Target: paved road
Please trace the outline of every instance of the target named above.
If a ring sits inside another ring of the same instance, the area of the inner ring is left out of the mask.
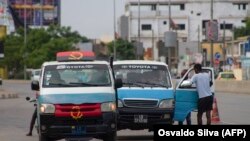
[[[31,137],[26,137],[25,134],[27,133],[30,119],[34,108],[32,104],[25,101],[25,96],[32,96],[35,94],[30,89],[30,82],[4,81],[3,88],[11,90],[19,93],[19,98],[15,99],[0,99],[0,141],[37,141],[38,139],[37,135],[34,130],[34,135]],[[242,94],[236,94],[216,93],[216,95],[219,111],[220,118],[222,122],[221,124],[250,124],[250,114],[249,110],[250,104],[250,95]],[[153,134],[148,132],[145,130],[135,131],[127,130],[123,130],[118,132],[118,140],[123,141],[146,141],[153,140]],[[192,120],[193,124],[196,124],[196,113],[192,113]],[[93,139],[90,141],[98,141],[100,140]]]

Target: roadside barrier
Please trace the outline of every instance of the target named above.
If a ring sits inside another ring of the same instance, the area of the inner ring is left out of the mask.
[[[0,93],[0,99],[12,99],[20,97],[17,95],[19,94],[12,93]]]
[[[214,123],[220,123],[220,119],[219,114],[217,102],[216,98],[214,96],[213,105],[212,115],[211,122]]]
[[[215,92],[229,93],[240,94],[250,94],[249,87],[247,86],[250,86],[250,81],[242,80],[243,81],[227,80],[216,80],[215,83]]]

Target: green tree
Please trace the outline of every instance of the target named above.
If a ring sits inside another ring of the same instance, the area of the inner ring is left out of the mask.
[[[14,33],[7,36],[5,40],[5,58],[1,61],[1,65],[6,67],[10,70],[14,70],[18,73],[23,73],[24,64],[26,64],[27,68],[40,68],[43,62],[47,61],[51,61],[56,59],[56,52],[62,51],[77,50],[72,46],[79,42],[86,42],[89,40],[85,37],[83,37],[77,32],[72,32],[70,27],[62,27],[54,25],[50,25],[47,29],[43,28],[35,29],[28,29],[26,36],[26,45],[24,45],[24,29],[19,29]]]
[[[250,18],[246,18],[246,25],[247,26],[243,27],[236,28],[234,34],[235,34],[235,38],[237,38],[243,36],[249,36],[250,34]]]
[[[119,60],[130,60],[135,59],[135,50],[133,44],[129,42],[126,40],[121,39],[117,39],[115,42],[116,52],[116,59]],[[113,54],[113,49],[114,41],[113,41],[109,43],[108,44],[108,50],[110,55]]]
[[[1,60],[1,66],[3,67],[7,67],[8,70],[18,71],[19,70],[23,67],[23,56],[21,52],[21,48],[23,48],[24,42],[24,38],[21,36],[19,35],[23,33],[23,31],[24,30],[20,29],[15,32],[17,33],[13,33],[7,36],[4,41],[4,58],[5,59]]]

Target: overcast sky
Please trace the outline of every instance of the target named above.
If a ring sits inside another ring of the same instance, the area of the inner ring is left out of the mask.
[[[114,26],[114,22],[113,18],[114,14],[113,4],[114,0],[61,0],[61,24],[64,26],[69,26],[74,30],[78,31],[80,34],[92,39],[100,38],[104,36],[113,36]],[[121,15],[125,13],[125,1],[127,0],[116,0],[116,16],[117,18],[121,16]]]

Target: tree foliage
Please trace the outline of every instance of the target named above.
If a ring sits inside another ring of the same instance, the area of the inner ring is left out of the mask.
[[[236,28],[234,34],[235,32],[235,38],[237,38],[243,36],[249,36],[250,34],[250,18],[246,18],[246,25],[247,26],[243,27]]]
[[[130,60],[135,59],[135,50],[133,44],[129,42],[126,40],[121,39],[117,39],[115,42],[116,52],[116,56],[117,60]],[[109,43],[108,44],[108,50],[110,55],[113,54],[114,41],[113,41]]]
[[[53,25],[46,28],[48,29],[43,28],[35,29],[28,29],[26,36],[26,45],[24,39],[24,29],[19,29],[14,33],[7,36],[4,41],[5,49],[5,57],[1,62],[1,66],[6,66],[9,70],[13,70],[20,73],[23,69],[25,63],[28,68],[40,68],[42,63],[46,61],[51,61],[56,59],[56,52],[63,51],[74,50],[73,45],[78,42],[86,42],[89,40],[85,37],[83,37],[77,32],[72,32],[70,27],[62,27]]]

